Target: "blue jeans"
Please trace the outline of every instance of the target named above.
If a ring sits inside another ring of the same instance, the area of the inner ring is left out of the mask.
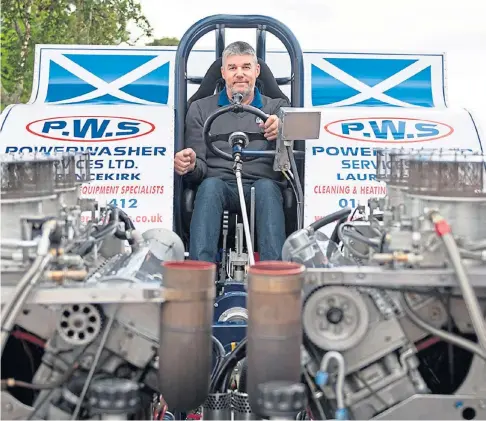
[[[235,212],[240,210],[240,205],[236,181],[227,181],[217,178],[207,178],[200,185],[196,195],[190,230],[190,259],[211,262],[215,262],[218,250],[218,244],[221,232],[223,210]],[[249,204],[251,187],[255,186],[255,229],[260,260],[281,260],[282,247],[286,239],[282,192],[277,184],[269,179],[261,179],[254,182],[243,182],[243,187],[246,203]]]

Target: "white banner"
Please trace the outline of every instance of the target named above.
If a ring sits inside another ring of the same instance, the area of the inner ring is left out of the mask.
[[[174,118],[172,109],[168,107],[107,106],[61,106],[19,105],[10,109],[0,134],[0,153],[27,153],[31,152],[54,153],[89,151],[91,155],[90,182],[82,187],[82,197],[97,199],[101,204],[112,204],[124,210],[142,232],[151,228],[163,228],[172,229],[173,213],[173,158]]]
[[[176,49],[172,47],[142,47],[38,45],[36,49],[34,80],[30,104],[8,107],[0,117],[0,152],[39,151],[75,151],[89,148],[93,155],[92,182],[83,189],[83,195],[116,205],[125,210],[143,230],[158,227],[173,228],[173,185],[175,66]],[[354,206],[370,197],[386,194],[381,185],[374,180],[375,162],[372,151],[375,146],[452,147],[480,149],[479,140],[473,120],[465,110],[448,109],[444,54],[389,54],[373,52],[306,51],[304,55],[304,90],[306,107],[320,107],[322,111],[322,126],[320,140],[306,141],[305,216],[306,223],[345,206]],[[194,51],[189,55],[187,77],[204,75],[215,59],[214,50]],[[290,76],[290,62],[286,51],[274,51],[267,54],[266,61],[276,78]],[[188,98],[194,93],[198,85],[188,84]],[[290,88],[288,84],[281,89],[290,96]]]
[[[305,183],[305,224],[309,224],[323,216],[348,206],[353,208],[360,204],[366,204],[370,197],[382,197],[387,193],[383,183],[376,181],[376,163],[375,148],[387,147],[422,148],[459,148],[480,151],[481,145],[473,123],[468,113],[463,110],[443,109],[414,109],[349,107],[344,109],[334,108],[323,109],[320,139],[306,142]],[[324,232],[332,231],[332,227],[328,227]]]

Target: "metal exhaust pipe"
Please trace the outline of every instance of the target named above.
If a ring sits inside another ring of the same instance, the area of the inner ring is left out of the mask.
[[[161,304],[160,315],[159,364],[159,382],[160,392],[171,410],[188,411],[201,406],[205,401],[209,392],[209,387],[212,362],[212,325],[216,267],[213,263],[186,260],[178,262],[163,262],[163,286],[167,300]]]
[[[273,381],[283,381],[300,383],[301,375],[302,311],[302,291],[305,267],[296,263],[276,261],[263,261],[251,266],[249,270],[248,293],[247,304],[248,308],[247,345],[247,356],[248,366],[247,389],[250,405],[253,413],[260,417],[264,416],[259,411],[258,395],[259,385]]]
[[[234,416],[234,420],[257,420],[258,418],[252,412],[249,402],[249,398],[247,393],[242,392],[238,391],[233,391],[231,399],[233,412]]]
[[[226,392],[224,393],[213,393],[208,395],[206,400],[203,406],[203,420],[231,420],[231,392]]]

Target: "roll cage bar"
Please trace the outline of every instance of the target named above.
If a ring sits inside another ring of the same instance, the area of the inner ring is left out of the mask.
[[[257,33],[256,51],[258,58],[265,60],[266,54],[266,32],[273,34],[282,42],[290,56],[291,74],[289,78],[277,78],[277,84],[282,85],[291,84],[291,106],[296,107],[304,107],[304,72],[303,55],[300,45],[292,31],[286,25],[271,17],[260,15],[226,15],[220,14],[207,17],[200,20],[190,27],[183,36],[177,49],[175,61],[175,142],[174,147],[176,152],[184,148],[185,120],[187,109],[187,83],[201,83],[203,77],[187,77],[187,64],[189,55],[197,41],[210,31],[216,31],[216,59],[222,56],[225,45],[225,28],[231,28],[256,29]],[[175,175],[174,184],[174,230],[178,235],[182,235],[181,208],[181,197],[183,188],[182,177]],[[303,173],[304,165],[300,162],[299,166],[300,180],[304,179]],[[306,150],[302,141],[295,145],[297,150]]]

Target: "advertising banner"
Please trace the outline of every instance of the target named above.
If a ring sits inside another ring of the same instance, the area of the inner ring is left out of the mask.
[[[59,106],[19,105],[11,109],[7,122],[0,133],[0,153],[17,154],[37,152],[44,154],[79,152],[91,152],[90,182],[85,184],[81,191],[82,197],[97,199],[101,205],[111,204],[123,209],[132,219],[136,227],[143,230],[160,227],[172,229],[173,213],[173,110],[167,107],[140,107],[120,106],[116,107],[96,106]]]
[[[386,188],[384,183],[376,181],[376,148],[456,148],[480,151],[481,145],[470,116],[464,110],[440,109],[378,108],[351,107],[346,109],[331,108],[323,110],[322,114],[320,139],[306,141],[305,186],[305,223],[309,224],[319,218],[347,206],[354,208],[360,204],[366,204],[369,198],[386,196]]]

